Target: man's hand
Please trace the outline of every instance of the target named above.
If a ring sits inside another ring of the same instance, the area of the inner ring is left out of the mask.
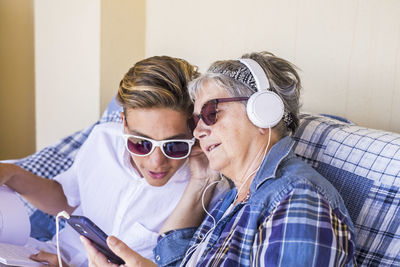
[[[134,266],[147,267],[152,267],[157,266],[155,263],[148,259],[143,257],[131,249],[124,243],[117,238],[110,235],[107,239],[107,244],[112,251],[121,258],[125,261],[125,266],[134,267]],[[86,237],[80,236],[81,240],[88,254],[89,264],[90,267],[101,266],[105,266],[114,267],[119,265],[110,263],[105,256],[98,251],[91,243]]]
[[[46,266],[45,264],[42,266],[53,267],[59,267],[57,255],[43,251],[39,252],[41,253],[31,255],[30,258],[31,259],[35,261],[46,263],[48,264]],[[65,262],[62,262],[63,267],[68,267]]]

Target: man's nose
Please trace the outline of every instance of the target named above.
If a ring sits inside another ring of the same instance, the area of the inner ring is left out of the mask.
[[[159,165],[163,165],[161,164],[168,160],[168,159],[162,152],[160,147],[156,147],[153,152],[149,155],[149,160],[153,163],[158,166]]]

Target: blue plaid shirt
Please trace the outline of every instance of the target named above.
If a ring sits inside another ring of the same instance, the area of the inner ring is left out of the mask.
[[[212,216],[207,216],[204,221],[198,229],[191,228],[172,231],[159,239],[157,246],[154,251],[157,265],[168,266],[186,265],[197,245],[206,240],[205,249],[196,261],[198,266],[354,266],[355,237],[354,228],[342,199],[333,186],[312,168],[302,161],[296,158],[292,151],[293,142],[290,137],[286,137],[274,145],[264,160],[252,183],[250,190],[251,196],[247,202],[237,204],[231,211],[225,212],[235,199],[236,189],[231,190],[215,207],[211,213],[216,222],[215,228]]]

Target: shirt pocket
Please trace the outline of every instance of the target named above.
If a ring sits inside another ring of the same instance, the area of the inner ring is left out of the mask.
[[[148,229],[140,223],[136,222],[120,233],[120,239],[126,243],[129,247],[145,257],[153,260],[153,249],[157,243],[158,233]]]

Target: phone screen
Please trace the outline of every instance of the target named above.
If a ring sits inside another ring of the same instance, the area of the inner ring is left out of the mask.
[[[110,250],[106,242],[107,234],[102,231],[98,226],[94,224],[91,220],[84,216],[76,216],[72,215],[66,222],[80,234],[84,236],[89,239],[92,243],[110,262],[121,265],[126,263],[123,260]]]

